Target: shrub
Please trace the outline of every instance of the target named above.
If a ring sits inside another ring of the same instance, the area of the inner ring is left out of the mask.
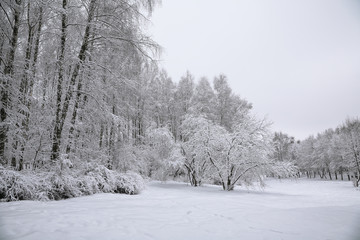
[[[61,172],[38,172],[16,171],[7,169],[0,167],[0,197],[1,201],[34,200],[57,200],[93,194],[102,192],[107,193],[114,193],[137,194],[144,189],[145,184],[143,178],[139,175],[135,173],[121,173],[110,170],[101,165],[87,165],[85,170],[79,171],[69,170]]]
[[[48,195],[49,199],[57,200],[64,199],[81,196],[83,195],[81,191],[78,189],[77,180],[76,178],[69,174],[62,174],[60,175],[56,173],[53,173],[53,174],[49,176],[47,182],[48,180],[51,184],[51,188],[49,192],[48,190]]]
[[[23,200],[29,200],[34,199],[36,190],[37,178],[31,178],[28,176],[19,172],[4,169],[0,169],[0,180],[1,184],[0,191],[0,195],[1,199],[4,199],[8,201]]]
[[[145,188],[145,184],[143,178],[139,175],[135,173],[134,174],[133,172],[122,175],[119,174],[116,178],[116,188],[114,192],[117,193],[122,193],[131,194],[129,195],[137,194]]]

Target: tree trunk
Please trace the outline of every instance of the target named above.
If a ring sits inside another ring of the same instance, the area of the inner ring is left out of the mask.
[[[231,182],[231,179],[227,179],[227,182],[224,184],[223,182],[223,189],[227,191],[232,191],[234,188],[234,183]]]
[[[41,5],[39,8],[39,15],[37,32],[35,42],[34,51],[34,55],[32,65],[32,78],[30,82],[29,91],[29,95],[32,96],[33,94],[33,87],[36,75],[36,65],[38,60],[39,50],[40,41],[42,25],[43,23],[43,8]]]
[[[58,68],[59,66],[58,75],[57,89],[56,108],[56,116],[54,130],[53,129],[52,149],[51,160],[53,161],[58,160],[59,156],[61,140],[62,127],[61,124],[61,106],[62,92],[62,88],[64,76],[64,63],[65,51],[67,31],[67,0],[63,0],[62,5],[63,10],[62,15],[61,36],[60,53],[58,61]]]
[[[234,184],[228,179],[226,182],[222,181],[222,184],[223,190],[228,191],[232,191],[234,188]]]
[[[15,54],[17,48],[18,36],[19,29],[20,25],[20,21],[21,9],[22,0],[15,0],[15,8],[13,9],[14,11],[14,23],[11,41],[11,44],[9,53],[6,66],[5,65],[4,74],[7,75],[13,75]]]
[[[23,96],[22,95],[22,100],[24,104],[25,106],[26,104],[28,88],[29,85],[28,82],[29,81],[28,76],[31,58],[32,46],[33,38],[33,34],[31,26],[29,26],[29,30],[27,42],[26,52],[25,56],[25,60],[24,71],[20,86],[20,92]]]
[[[104,128],[104,127],[101,123],[100,130],[99,144],[99,148],[101,151],[102,148],[103,142]]]
[[[33,32],[34,26],[31,25],[30,20],[30,1],[27,5],[27,18],[28,34],[25,55],[25,61],[22,79],[21,80],[20,88],[21,100],[23,106],[19,108],[18,112],[22,117],[22,122],[21,124],[23,128],[19,129],[22,134],[22,141],[19,141],[20,148],[19,165],[19,170],[23,170],[23,166],[25,147],[26,142],[28,142],[29,138],[28,134],[29,130],[30,107],[29,90],[29,81],[32,81],[29,78],[29,70],[30,66],[33,43],[34,34]]]
[[[108,169],[112,169],[113,167],[113,162],[112,160],[114,156],[115,146],[115,141],[114,124],[113,122],[111,128],[110,126],[109,143],[108,153],[109,159],[108,157],[107,167]]]
[[[31,56],[33,44],[34,35],[34,31],[33,31],[35,26],[32,25],[30,21],[30,2],[31,4],[30,0],[27,5],[27,20],[28,34],[26,47],[25,56],[25,61],[23,74],[20,86],[20,93],[23,93],[22,100],[25,106],[26,104],[27,106],[27,98],[29,87],[29,76],[28,78],[30,65],[31,60]]]
[[[3,56],[4,51],[3,53],[5,41],[6,38],[4,33],[2,31],[0,34],[0,58],[2,59],[6,58]],[[0,63],[0,67],[1,67],[3,62],[1,60]]]
[[[13,10],[14,16],[14,22],[12,35],[10,45],[10,49],[4,71],[5,78],[3,80],[3,87],[1,90],[1,95],[0,118],[1,122],[0,133],[0,158],[6,163],[5,149],[5,145],[7,141],[7,137],[8,127],[3,123],[6,121],[8,113],[7,114],[9,103],[10,103],[9,92],[11,91],[10,87],[9,76],[11,77],[13,75],[15,54],[17,47],[19,27],[20,27],[20,22],[21,8],[22,0],[15,0],[15,6]]]
[[[73,93],[73,88],[81,67],[85,59],[89,41],[91,23],[94,15],[95,7],[96,0],[91,0],[89,8],[89,13],[87,23],[83,40],[78,57],[78,60],[74,67],[71,77],[69,85],[65,96],[64,103],[61,110],[61,90],[59,93],[59,89],[61,89],[63,75],[60,82],[60,74],[59,72],[58,91],[57,105],[56,118],[56,122],[54,130],[54,135],[52,151],[52,161],[58,159],[59,155],[60,146],[61,140],[61,136],[66,117],[67,117],[68,110]],[[67,14],[63,13],[62,24],[62,41],[61,47],[65,47],[66,29],[66,15]],[[66,10],[67,0],[63,0],[63,8]],[[62,62],[64,59],[62,55]]]
[[[104,140],[103,147],[106,152],[106,149],[109,145],[109,136],[108,138],[109,134],[108,127],[107,124],[104,129]]]
[[[328,172],[329,176],[329,179],[332,180],[332,177],[330,169]]]
[[[192,186],[197,187],[198,185],[197,179],[196,178],[196,174],[194,170],[187,164],[185,164],[185,168],[187,169],[189,181],[191,185]]]
[[[82,90],[82,77],[80,77],[79,80],[77,87],[76,99],[75,100],[74,107],[71,120],[71,126],[69,132],[69,141],[67,145],[66,152],[68,154],[69,154],[71,150],[71,146],[74,138],[74,133],[76,120],[77,116],[77,112],[79,107],[81,95],[80,91]]]
[[[191,185],[197,187],[198,185],[198,183],[194,172],[192,172],[191,174],[191,178],[192,182],[191,180]]]
[[[82,82],[84,78],[84,74],[82,74],[82,75],[79,79],[77,86],[76,93],[76,97],[74,105],[72,117],[71,122],[71,126],[69,132],[69,139],[68,144],[66,149],[66,153],[69,154],[71,151],[71,147],[75,148],[76,149],[75,145],[72,143],[73,141],[79,138],[79,130],[77,130],[78,134],[74,135],[75,126],[77,117],[78,110],[80,105],[81,97],[82,96],[81,91],[83,90],[83,86]],[[87,96],[85,95],[83,99],[82,107],[83,106],[85,106],[87,101]],[[92,41],[89,50],[91,52],[93,48],[93,43]],[[88,79],[91,78],[90,74],[89,74],[87,75],[86,75]],[[91,62],[91,54],[89,57],[89,61]],[[100,149],[101,147],[101,142],[100,144]],[[90,70],[90,67],[87,68]]]
[[[320,172],[319,170],[319,174],[321,179],[326,178],[325,171],[324,167]]]

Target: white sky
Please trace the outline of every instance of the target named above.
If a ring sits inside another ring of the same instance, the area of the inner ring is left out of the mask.
[[[163,0],[162,5],[155,9],[152,19],[153,25],[148,28],[151,36],[165,49],[160,62],[175,82],[188,70],[198,79],[206,75],[212,82],[213,76],[223,73],[228,77],[229,83],[235,93],[253,103],[255,113],[260,117],[265,116],[274,123],[273,130],[285,132],[302,140],[309,135],[318,133],[330,127],[334,128],[343,122],[346,117],[360,116],[360,1],[353,0],[224,0]]]

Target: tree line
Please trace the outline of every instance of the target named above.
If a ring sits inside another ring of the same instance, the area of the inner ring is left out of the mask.
[[[142,26],[152,12],[155,2],[150,0],[129,1],[67,0],[58,1],[46,0],[29,1],[23,0],[7,0],[1,2],[1,40],[0,44],[1,98],[0,156],[2,165],[9,165],[19,170],[27,167],[36,168],[46,164],[55,164],[65,158],[86,158],[85,153],[87,149],[92,149],[92,154],[110,156],[117,141],[119,131],[124,133],[131,138],[129,133],[140,125],[136,111],[140,101],[139,87],[145,79],[145,71],[151,71],[151,56],[147,53],[159,51],[159,46],[143,33]]]
[[[345,179],[354,181],[354,186],[358,187],[360,179],[360,120],[357,118],[348,118],[345,122],[334,129],[330,128],[314,136],[310,136],[302,141],[296,141],[294,137],[290,137],[286,134],[279,132],[275,134],[273,140],[275,149],[273,157],[278,161],[282,161],[286,160],[291,161],[299,167],[299,170],[309,178],[314,178],[318,176],[322,179],[336,180],[340,179],[343,180]]]
[[[142,30],[158,2],[151,0],[123,0],[119,1],[105,0],[5,0],[0,2],[0,120],[0,198],[7,200],[32,199],[59,199],[101,192],[113,192],[138,193],[143,185],[143,179],[134,173],[120,174],[116,171],[116,151],[120,143],[133,142],[140,137],[142,129],[140,116],[141,88],[156,68],[153,59],[160,51],[160,47]]]

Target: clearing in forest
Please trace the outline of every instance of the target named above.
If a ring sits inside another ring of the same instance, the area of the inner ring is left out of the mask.
[[[167,182],[150,182],[145,190],[141,194],[132,196],[119,194],[101,194],[58,201],[41,202],[35,201],[27,201],[0,203],[0,225],[1,239],[25,239],[29,240],[54,239],[108,239],[173,239],[245,239],[249,240],[260,239],[302,239],[323,240],[327,239],[342,240],[353,240],[360,239],[360,192],[354,188],[350,182],[309,180],[267,180],[268,187],[262,190],[237,187],[233,192],[225,192],[218,186],[205,186],[194,188],[185,183]]]

